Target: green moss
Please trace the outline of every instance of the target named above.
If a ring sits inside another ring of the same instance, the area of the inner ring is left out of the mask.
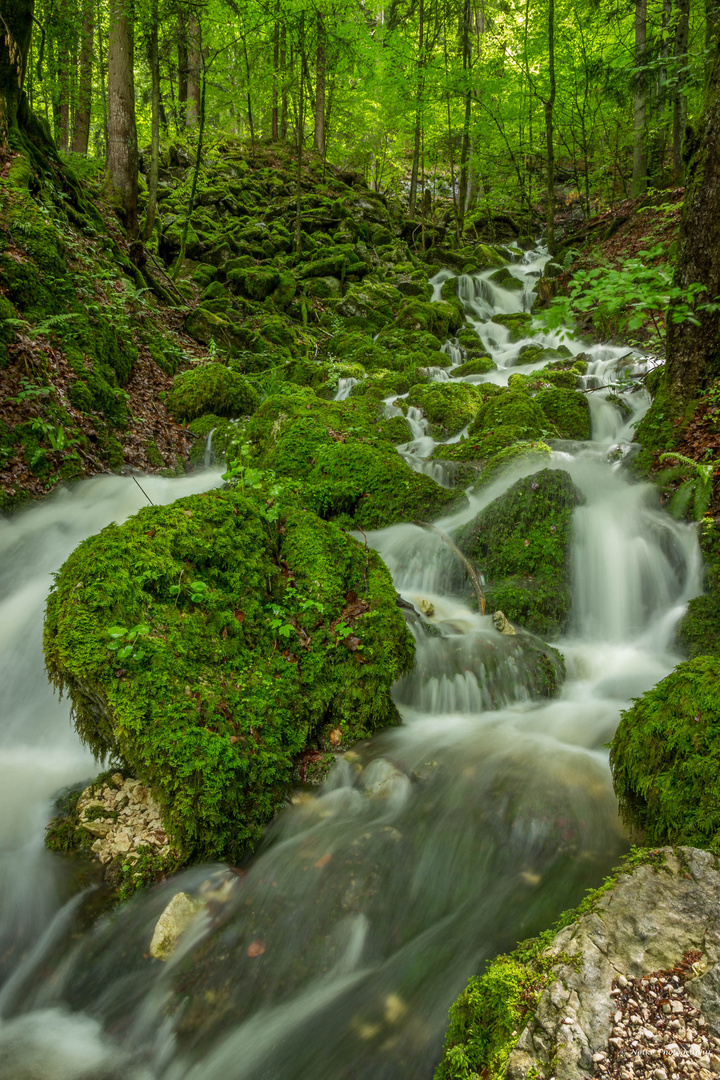
[[[464,323],[464,313],[459,304],[451,304],[446,302],[432,303],[425,302],[415,299],[410,299],[403,305],[398,314],[395,324],[398,328],[413,331],[421,331],[432,334],[444,341],[448,336],[449,332],[457,330]]]
[[[529,332],[532,321],[532,315],[529,313],[512,313],[508,314],[493,314],[492,321],[498,324],[505,326],[509,332],[509,340],[512,344],[524,338],[529,336]]]
[[[524,459],[546,459],[552,456],[551,448],[545,443],[541,441],[531,442],[519,441],[497,452],[487,460],[476,482],[475,489],[479,489],[495,479],[512,464]]]
[[[591,427],[589,407],[586,395],[570,389],[554,388],[547,390],[542,390],[537,393],[534,400],[540,407],[556,430],[560,439],[587,440],[591,438]]]
[[[452,370],[452,378],[463,378],[470,375],[485,374],[497,370],[497,364],[488,356],[481,356],[468,360]]]
[[[63,566],[48,600],[45,634],[46,664],[52,680],[72,696],[77,731],[97,755],[116,755],[150,788],[161,807],[165,826],[185,857],[237,860],[284,798],[295,757],[327,728],[339,729],[345,743],[399,719],[389,693],[392,682],[412,664],[412,642],[396,605],[393,583],[380,558],[291,500],[281,512],[272,494],[251,498],[233,489],[180,499],[170,507],[148,507],[120,526],[112,525],[81,544]],[[353,613],[344,616],[359,644],[349,649],[335,630],[349,605]],[[125,626],[122,651],[111,651],[110,627]],[[132,629],[148,628],[132,639]]]
[[[421,408],[434,429],[433,434],[437,437],[448,437],[457,433],[472,422],[483,402],[482,395],[471,385],[466,383],[432,382],[422,385],[411,386],[406,400],[408,405]]]
[[[684,426],[690,419],[697,403],[692,402],[685,406],[680,403],[668,392],[663,379],[658,378],[657,391],[650,407],[638,424],[635,434],[635,440],[641,444],[641,448],[632,463],[634,471],[641,476],[648,476],[660,453],[674,450],[680,443]]]
[[[469,434],[487,432],[496,427],[512,427],[522,432],[521,438],[533,440],[544,436],[548,428],[548,422],[544,412],[537,403],[526,394],[512,389],[506,389],[500,393],[490,397],[479,411],[469,430]]]
[[[507,267],[502,267],[489,276],[489,281],[498,286],[506,290],[513,291],[521,291],[524,287],[523,281],[514,276]]]
[[[569,614],[570,600],[568,556],[572,512],[582,497],[565,471],[546,469],[519,480],[458,532],[455,539],[461,550],[475,561],[485,576],[487,601],[491,610],[501,609],[511,621],[517,622],[544,638],[557,636],[562,630]]]
[[[156,444],[153,440],[148,440],[145,445],[145,455],[148,462],[153,468],[165,468],[165,461],[160,453]]]
[[[457,461],[468,461],[483,463],[496,454],[510,447],[516,443],[525,441],[525,428],[509,425],[500,425],[484,433],[474,434],[453,444],[436,446],[433,452],[435,458]]]
[[[337,442],[318,451],[315,467],[308,477],[307,494],[303,497],[323,518],[348,517],[364,529],[378,529],[401,521],[416,520],[430,521],[465,501],[465,496],[442,487],[429,477],[414,472],[391,447],[385,448],[354,442]]]
[[[630,828],[642,830],[650,844],[666,843],[699,847],[720,853],[720,713],[718,709],[718,688],[720,684],[720,658],[699,656],[681,664],[667,677],[636,701],[630,709],[622,713],[621,720],[610,746],[610,763],[622,818]]]
[[[190,420],[208,413],[224,416],[235,417],[252,413],[258,405],[257,393],[247,379],[220,363],[214,362],[183,372],[176,376],[167,398],[168,409],[177,419]]]
[[[705,518],[700,525],[700,542],[705,562],[707,594],[690,599],[686,612],[677,628],[677,641],[679,646],[688,657],[693,658],[700,655],[709,655],[720,657],[720,530],[717,523],[709,518]]]

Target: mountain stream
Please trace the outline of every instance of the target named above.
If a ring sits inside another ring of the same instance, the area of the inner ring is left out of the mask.
[[[261,848],[243,871],[195,866],[86,929],[81,913],[89,891],[73,895],[73,861],[42,848],[53,793],[98,771],[71,728],[68,703],[54,697],[44,674],[41,647],[42,613],[51,575],[82,538],[136,511],[147,500],[130,477],[92,478],[0,524],[0,654],[3,718],[0,733],[0,1071],[5,1080],[416,1080],[430,1078],[439,1056],[449,1005],[487,958],[540,930],[599,881],[628,846],[618,825],[605,745],[628,702],[667,674],[680,659],[671,653],[672,633],[687,600],[701,590],[701,570],[695,530],[661,512],[653,486],[634,482],[622,463],[648,399],[643,389],[625,395],[623,412],[599,389],[589,394],[594,437],[589,443],[554,443],[551,461],[524,461],[470,498],[469,508],[436,524],[449,536],[520,477],[543,467],[566,469],[586,498],[574,515],[572,545],[573,606],[569,632],[557,645],[566,659],[567,680],[557,700],[531,701],[518,654],[506,655],[491,618],[470,610],[462,598],[463,569],[441,535],[407,523],[370,535],[406,601],[433,606],[431,636],[410,616],[417,643],[416,668],[394,690],[405,723],[353,748],[339,760],[322,789],[300,790],[267,830]],[[486,272],[458,281],[466,312],[499,370],[467,381],[506,383],[519,348],[531,341],[557,347],[561,338],[543,333],[514,343],[492,314],[526,310],[546,257],[536,251],[510,267],[523,289],[500,290]],[[206,900],[205,908],[167,964],[147,958],[154,924],[173,895],[181,890]],[[219,470],[208,469],[177,480],[145,477],[141,483],[154,503],[162,503],[221,484]],[[433,445],[422,415],[410,409],[413,439],[399,450],[411,465],[450,485],[446,463],[427,461]],[[621,349],[568,342],[569,349],[591,353],[586,388],[602,387],[616,376]],[[461,350],[451,341],[444,347],[454,366],[462,361]],[[435,300],[450,273],[443,270],[433,281]],[[337,398],[351,394],[353,380],[343,380]],[[631,372],[643,371],[643,358],[633,357]]]

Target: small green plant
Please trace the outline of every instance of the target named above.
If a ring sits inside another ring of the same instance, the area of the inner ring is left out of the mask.
[[[178,597],[187,589],[190,600],[196,604],[201,604],[209,599],[211,591],[207,584],[199,580],[192,580],[186,586],[182,583],[177,583],[169,588],[169,593],[174,596]]]
[[[680,479],[684,481],[674,493],[670,501],[668,509],[675,518],[682,518],[691,507],[693,520],[700,521],[708,509],[712,494],[714,476],[720,467],[720,459],[714,459],[705,463],[695,461],[679,453],[669,452],[659,456],[660,463],[668,459],[675,459],[677,464],[659,473],[656,478],[662,483],[669,483]]]
[[[247,444],[236,448],[239,457],[228,462],[226,472],[222,474],[222,479],[226,481],[229,487],[235,488],[244,493],[252,491],[257,491],[263,494],[267,500],[262,515],[270,522],[276,521],[279,515],[279,508],[277,501],[283,490],[282,486],[272,471],[259,469],[250,465],[249,460],[250,449]]]
[[[48,397],[53,394],[52,388],[39,385],[26,378],[22,378],[20,385],[20,389],[15,396],[5,398],[5,403],[16,404],[21,404],[27,401]]]
[[[121,626],[112,626],[106,631],[112,640],[107,646],[108,650],[115,653],[118,660],[141,660],[147,652],[142,646],[142,640],[148,636],[150,628],[147,624],[139,623],[132,628]]]

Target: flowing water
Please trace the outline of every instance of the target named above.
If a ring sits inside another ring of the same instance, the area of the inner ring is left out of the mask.
[[[503,637],[468,604],[463,566],[439,534],[405,523],[371,535],[403,596],[431,615],[409,617],[417,642],[417,668],[394,689],[405,722],[344,754],[321,791],[300,791],[267,830],[261,849],[243,872],[197,866],[86,930],[82,929],[83,894],[67,901],[69,861],[42,850],[42,830],[53,791],[94,771],[71,728],[67,704],[54,698],[43,675],[40,640],[43,603],[51,575],[81,538],[134,511],[146,501],[132,480],[114,477],[91,479],[0,526],[3,725],[0,731],[1,953],[5,982],[0,992],[0,1072],[10,1080],[389,1080],[430,1078],[439,1054],[448,1005],[487,958],[540,929],[602,878],[627,845],[618,826],[605,749],[623,707],[673,668],[672,636],[685,603],[701,586],[695,530],[661,513],[652,487],[633,482],[623,467],[633,426],[648,403],[643,390],[626,396],[622,413],[601,388],[590,393],[594,438],[590,443],[556,444],[548,467],[567,470],[586,498],[574,515],[572,546],[573,605],[570,631],[558,645],[566,658],[568,678],[557,700],[534,701],[521,639]],[[499,290],[482,274],[459,280],[459,296],[499,370],[470,380],[506,383],[519,348],[531,340],[557,346],[560,338],[541,334],[513,344],[493,313],[527,310],[544,256],[534,253],[511,267],[523,289]],[[172,895],[181,889],[206,899],[206,908],[166,965],[147,957],[154,924]],[[437,524],[449,536],[518,478],[549,463],[525,462],[470,498],[469,508]],[[410,412],[413,440],[400,450],[413,466],[450,483],[441,465],[427,460],[434,444],[421,414]],[[156,504],[220,483],[217,472],[205,472],[176,482],[145,477],[142,484]],[[619,349],[592,348],[587,389],[607,384],[618,364]],[[458,344],[444,347],[454,367],[463,360]],[[448,271],[433,279],[436,300]]]

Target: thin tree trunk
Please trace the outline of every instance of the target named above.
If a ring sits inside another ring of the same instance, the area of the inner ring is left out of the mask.
[[[278,106],[279,96],[278,92],[279,72],[279,23],[277,18],[279,11],[279,3],[276,3],[275,12],[276,16],[274,24],[273,39],[273,71],[272,94],[272,125],[271,136],[272,142],[277,143],[279,138],[279,110]]]
[[[192,10],[188,20],[188,64],[186,126],[193,129],[198,126],[200,113],[201,77],[202,62],[201,27],[197,15]]]
[[[108,179],[120,195],[125,215],[125,225],[128,236],[133,239],[137,236],[138,162],[137,136],[135,114],[133,18],[132,0],[110,0],[109,7],[108,73],[109,137],[107,164]]]
[[[99,78],[101,86],[103,129],[104,153],[106,161],[108,156],[109,138],[108,107],[107,78],[107,69],[103,43],[103,37],[101,14],[101,0],[96,0],[96,23],[98,27],[98,44]]]
[[[70,50],[69,35],[70,31],[67,20],[63,19],[58,47],[59,91],[59,129],[57,134],[58,146],[62,152],[67,153],[69,149],[71,97],[70,76]],[[63,4],[63,15],[65,11]]]
[[[555,181],[554,158],[554,109],[556,93],[555,62],[554,41],[555,23],[554,0],[549,0],[548,15],[548,49],[549,93],[545,106],[546,147],[547,157],[547,185],[546,189],[547,205],[547,246],[551,254],[555,254]]]
[[[646,107],[647,80],[643,69],[646,63],[647,21],[647,0],[636,0],[635,9],[635,37],[634,60],[635,64],[634,85],[634,123],[632,193],[634,197],[642,196],[647,190]]]
[[[660,44],[658,50],[657,86],[653,111],[655,118],[655,133],[649,148],[648,167],[648,174],[656,185],[661,185],[664,178],[664,166],[668,137],[668,125],[666,116],[668,96],[667,90],[669,55],[669,30],[672,18],[672,0],[662,0]]]
[[[11,129],[16,129],[22,121],[24,86],[32,33],[33,0],[0,0],[0,96],[0,147],[5,144]]]
[[[92,100],[92,72],[94,25],[94,0],[84,0],[82,12],[81,48],[79,66],[79,79],[77,108],[73,135],[72,148],[74,152],[87,155],[88,148]]]
[[[416,116],[414,135],[414,146],[409,197],[409,214],[414,216],[416,205],[421,135],[421,123],[424,82],[424,0],[420,0],[419,9],[419,29],[417,87]]]
[[[299,259],[302,254],[301,208],[302,194],[302,155],[304,132],[304,116],[303,112],[304,90],[305,46],[305,38],[304,13],[302,11],[300,25],[300,79],[297,124],[297,157],[296,180],[296,230],[295,243],[296,255]]]
[[[282,23],[281,30],[280,55],[280,63],[282,83],[281,100],[280,133],[280,140],[286,143],[288,132],[288,104],[287,81],[287,40],[286,27]]]
[[[188,90],[188,70],[189,64],[188,49],[187,16],[182,6],[178,12],[177,41],[178,63],[178,113],[177,122],[178,132],[186,125]]]
[[[172,275],[172,280],[176,282],[185,260],[185,256],[188,231],[194,209],[199,173],[201,167],[205,118],[206,80],[207,72],[204,61],[201,55],[200,88],[199,119],[195,162],[188,208],[183,227],[180,250]]]
[[[322,14],[318,12],[317,17],[316,82],[314,133],[314,144],[316,149],[321,156],[325,157],[325,108],[326,86],[326,34]]]
[[[705,44],[707,56],[706,65],[706,83],[710,78],[712,72],[714,59],[718,44],[720,25],[720,5],[717,0],[705,0],[704,8],[705,14]]]
[[[687,56],[689,35],[689,0],[677,0],[677,19],[675,41],[676,82],[673,98],[673,169],[675,182],[681,184],[683,178],[682,143],[686,119],[687,105],[685,92]]]
[[[156,214],[159,168],[160,116],[161,107],[160,94],[160,79],[158,37],[158,0],[151,0],[150,55],[150,64],[152,85],[151,96],[152,117],[151,122],[151,155],[148,206],[143,234],[143,238],[146,243],[152,233]]]
[[[243,45],[246,75],[246,93],[248,120],[251,140],[251,145],[254,149],[255,138],[254,123],[252,107],[251,84],[251,79],[249,59],[247,48],[247,42],[246,37],[243,37]]]
[[[465,0],[463,10],[462,42],[463,54],[464,93],[465,103],[461,148],[458,202],[458,241],[464,230],[464,222],[468,189],[468,174],[470,139],[470,126],[472,103],[471,72],[472,64],[470,28],[471,11],[470,0]]]

